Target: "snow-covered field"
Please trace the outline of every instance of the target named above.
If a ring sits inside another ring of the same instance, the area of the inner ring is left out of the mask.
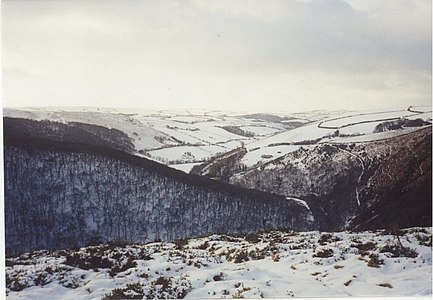
[[[313,145],[320,142],[339,143],[368,142],[410,133],[420,127],[410,127],[386,132],[372,133],[380,122],[394,118],[421,119],[431,121],[432,116],[431,107],[412,106],[379,111],[361,111],[357,112],[339,111],[330,112],[324,111],[315,111],[282,115],[277,114],[254,117],[237,113],[197,111],[155,111],[124,109],[46,108],[5,109],[4,116],[26,118],[38,120],[50,120],[64,123],[71,122],[81,122],[118,129],[124,132],[132,139],[137,155],[141,155],[187,172],[196,164],[201,163],[219,154],[244,146],[248,151],[242,162],[246,166],[251,166],[277,158],[296,150],[296,144]],[[290,122],[297,122],[299,127],[292,129]],[[272,117],[281,119],[281,121],[271,121]]]
[[[171,167],[184,172],[187,173],[189,173],[195,165],[200,165],[200,163],[182,163],[180,164],[173,164],[169,166]]]
[[[181,240],[174,243],[153,243],[145,245],[110,245],[82,248],[78,250],[37,251],[6,260],[7,299],[115,299],[192,298],[196,299],[211,298],[264,298],[378,296],[430,296],[432,292],[432,228],[412,228],[390,234],[384,231],[353,233],[343,232],[335,233],[306,232],[302,233],[275,231],[238,237],[218,235],[188,240]]]
[[[318,122],[310,123],[300,127],[290,130],[283,131],[246,144],[248,151],[242,162],[249,167],[256,163],[263,162],[267,160],[271,160],[293,151],[295,145],[313,145],[319,143],[343,143],[366,142],[381,140],[407,134],[420,129],[424,127],[406,127],[401,129],[382,132],[374,132],[376,126],[382,122],[402,118],[413,119],[420,119],[431,122],[432,118],[431,108],[425,107],[413,107],[413,109],[418,109],[418,111],[409,111],[406,109],[399,109],[388,111],[376,111],[353,113],[355,112],[344,112],[340,115],[334,115],[330,118]],[[265,154],[265,160],[262,156],[257,154]],[[276,152],[276,146],[281,148]],[[272,154],[273,158],[268,157]]]
[[[285,130],[285,125],[281,123],[270,122],[237,116],[233,114],[218,112],[165,111],[153,112],[144,110],[110,109],[66,108],[22,108],[18,109],[5,109],[4,116],[9,117],[22,118],[38,120],[49,120],[63,123],[74,122],[80,122],[118,129],[126,133],[132,140],[138,155],[145,155],[160,162],[171,165],[182,163],[193,163],[207,159],[217,154],[226,152],[241,146],[242,143],[248,143],[274,134]]]
[[[338,143],[342,144],[353,143],[359,143],[370,142],[388,139],[393,138],[411,133],[430,126],[432,125],[427,126],[419,127],[413,127],[405,128],[401,130],[388,131],[384,132],[380,132],[372,134],[367,134],[354,136],[342,137],[334,137],[324,142],[331,143]]]
[[[245,145],[248,150],[270,146],[272,146],[284,143],[289,144],[297,143],[305,141],[312,141],[323,138],[324,136],[331,135],[336,130],[328,129],[324,129],[318,128],[318,123],[313,123],[298,128],[287,131],[256,141],[255,141]]]
[[[379,120],[384,120],[400,118],[413,116],[419,114],[417,113],[410,112],[406,110],[397,110],[393,111],[387,111],[383,112],[379,111],[367,112],[356,114],[349,114],[345,115],[335,118],[329,119],[325,121],[320,124],[324,127],[335,127],[335,129],[339,128],[353,124],[356,124],[360,122],[373,122]]]
[[[248,167],[252,166],[258,163],[264,163],[277,158],[283,156],[288,153],[298,150],[301,146],[293,145],[282,145],[278,146],[271,146],[267,147],[259,148],[255,150],[253,149],[248,152],[244,156],[241,161],[242,164]]]
[[[161,162],[166,163],[171,165],[175,164],[193,162],[202,162],[218,153],[223,153],[227,151],[227,149],[217,145],[205,145],[200,147],[194,146],[181,146],[164,148],[156,150],[148,151],[149,157]]]

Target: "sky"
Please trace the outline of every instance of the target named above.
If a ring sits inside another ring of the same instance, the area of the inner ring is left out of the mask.
[[[82,1],[78,0],[4,0],[1,7],[2,21],[2,98],[4,107],[65,106],[119,107],[153,109],[175,109],[179,108],[261,112],[302,111],[317,109],[371,109],[415,105],[431,105],[432,88],[431,67],[432,42],[431,33],[431,0],[237,0],[204,1],[200,0],[165,1],[157,0]]]

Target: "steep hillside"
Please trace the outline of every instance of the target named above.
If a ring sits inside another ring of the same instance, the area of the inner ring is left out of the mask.
[[[403,227],[412,226],[431,226],[431,126],[397,137],[369,142],[351,143],[336,143],[324,142],[313,145],[307,145],[276,159],[244,169],[240,160],[230,162],[234,166],[230,171],[224,165],[224,177],[220,177],[222,163],[210,166],[206,164],[193,170],[198,174],[221,179],[240,186],[259,189],[265,191],[300,198],[306,201],[313,212],[315,218],[320,224],[320,228],[328,230],[339,230],[345,228],[360,229],[383,228],[394,224]]]
[[[148,242],[156,239],[167,240],[217,233],[238,233],[270,228],[289,228],[297,230],[315,229],[315,225],[310,211],[304,205],[277,195],[237,187],[177,171],[157,163],[110,148],[79,143],[60,142],[42,138],[30,132],[17,127],[15,131],[5,131],[4,159],[5,169],[5,215],[6,253],[11,254],[38,249],[56,249],[80,246],[109,241]]]
[[[355,229],[379,228],[385,224],[395,224],[401,227],[413,226],[417,224],[422,225],[429,225],[432,221],[432,137],[432,129],[428,128],[392,142],[393,146],[385,157],[379,161],[371,160],[369,168],[366,172],[368,177],[361,199],[363,200],[363,208],[350,225]],[[367,152],[375,150],[370,148]]]

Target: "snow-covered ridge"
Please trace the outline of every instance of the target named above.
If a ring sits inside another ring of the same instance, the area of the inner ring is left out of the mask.
[[[7,299],[107,299],[132,298],[136,299],[161,298],[246,298],[372,296],[431,296],[432,262],[432,228],[412,228],[402,230],[351,233],[347,232],[331,233],[309,232],[301,233],[276,231],[252,234],[241,237],[218,235],[169,243],[152,243],[144,245],[128,245],[116,244],[87,247],[78,250],[42,251],[27,253],[15,258],[6,258]]]

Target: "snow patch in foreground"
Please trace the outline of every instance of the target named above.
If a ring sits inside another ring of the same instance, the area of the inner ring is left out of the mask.
[[[145,298],[241,298],[336,297],[361,296],[431,296],[432,262],[432,228],[410,228],[395,236],[383,231],[354,233],[342,232],[335,233],[275,231],[238,237],[214,235],[208,237],[178,241],[174,243],[153,243],[145,245],[105,245],[83,248],[79,250],[37,251],[6,260],[7,299],[115,299],[133,296],[137,299]]]

